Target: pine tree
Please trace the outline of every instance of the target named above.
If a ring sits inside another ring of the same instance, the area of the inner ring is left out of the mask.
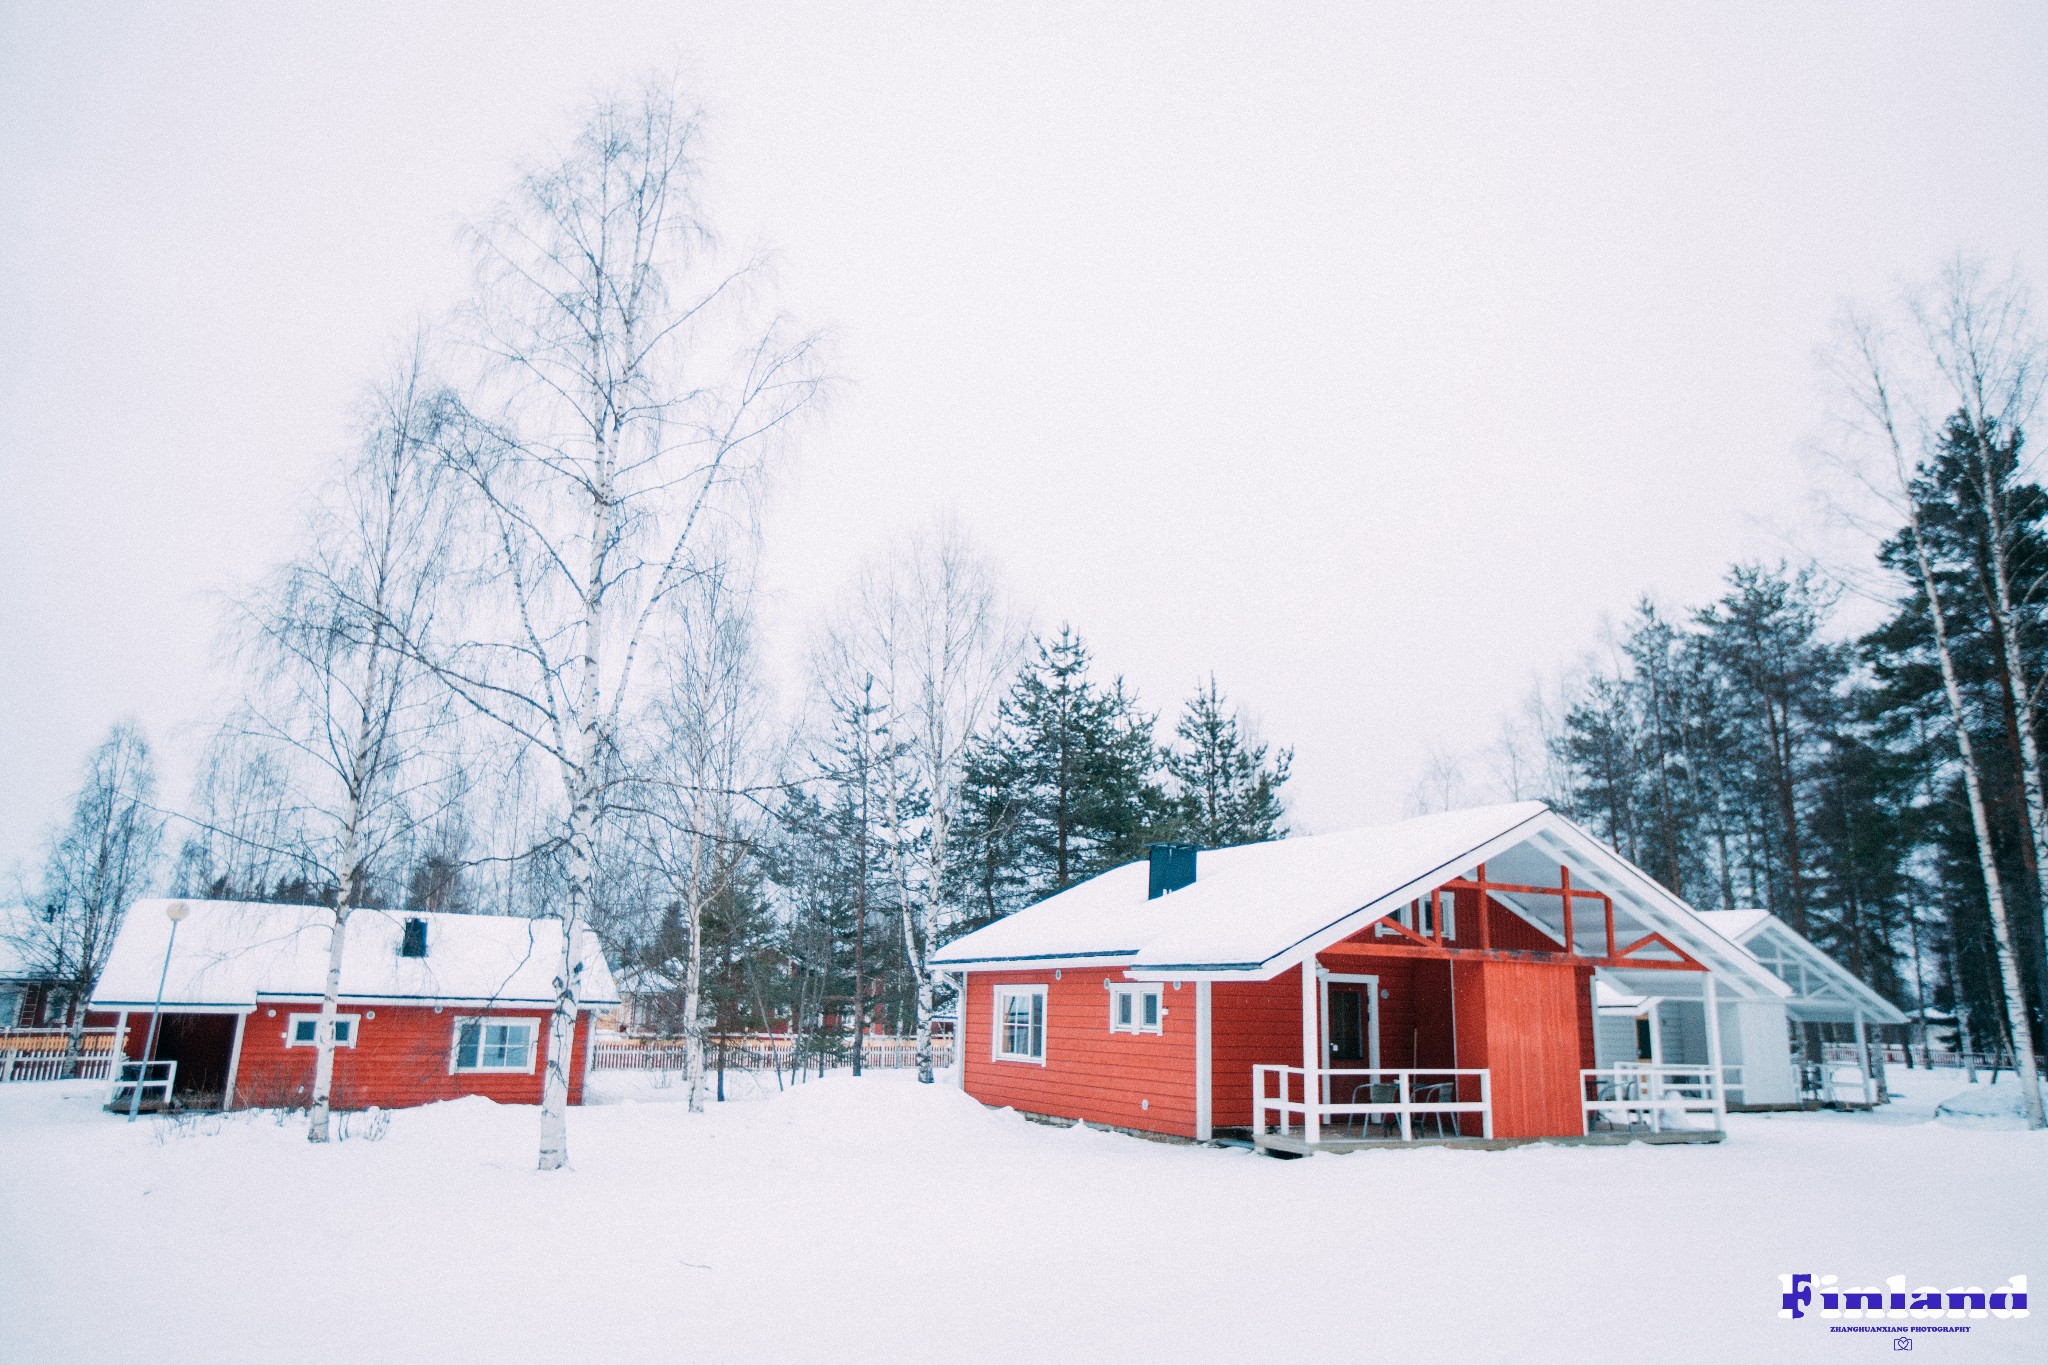
[[[961,898],[978,920],[992,919],[1138,856],[1168,822],[1167,802],[1158,782],[1159,756],[1153,740],[1153,718],[1144,713],[1119,676],[1106,687],[1089,678],[1090,654],[1082,640],[1064,625],[1057,639],[1036,641],[1034,653],[999,709],[997,724],[971,754],[963,787],[965,813],[961,833],[974,854],[961,869],[971,886]]]
[[[1284,838],[1288,832],[1279,790],[1291,773],[1292,749],[1283,749],[1269,759],[1269,747],[1246,734],[1236,713],[1229,709],[1213,675],[1187,702],[1175,731],[1177,742],[1164,757],[1177,838],[1212,848]]]

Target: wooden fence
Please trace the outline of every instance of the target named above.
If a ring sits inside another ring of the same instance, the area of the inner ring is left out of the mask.
[[[113,1033],[112,1029],[86,1029],[82,1038],[82,1053],[76,1062],[75,1073],[67,1068],[69,1030],[59,1028],[11,1029],[0,1029],[0,1083],[64,1079],[69,1075],[82,1080],[106,1080]]]
[[[721,1046],[727,1070],[790,1070],[798,1058],[813,1068],[818,1064],[815,1039],[779,1034],[749,1034],[707,1039],[705,1059],[707,1071],[719,1066]],[[593,1070],[683,1071],[686,1049],[679,1040],[615,1038],[602,1038],[593,1046]],[[916,1065],[916,1041],[913,1036],[869,1035],[862,1040],[862,1066],[877,1069],[911,1068]],[[944,1069],[952,1065],[952,1039],[941,1034],[932,1038],[933,1066]],[[851,1066],[851,1044],[848,1040],[826,1059],[828,1068],[837,1069]]]

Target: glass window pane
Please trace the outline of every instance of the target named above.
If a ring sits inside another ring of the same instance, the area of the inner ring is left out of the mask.
[[[337,1020],[335,1024],[335,1037],[337,1044],[345,1044],[350,1041],[352,1029],[352,1021],[346,1020]]]
[[[1118,1024],[1128,1026],[1132,1021],[1132,1008],[1130,992],[1116,992],[1116,1017]]]
[[[475,1068],[479,1063],[479,1047],[480,1029],[476,1022],[468,1021],[459,1025],[458,1040],[457,1065],[461,1068]]]
[[[1146,1026],[1156,1026],[1159,1022],[1160,999],[1156,993],[1149,992],[1145,994],[1144,1003],[1143,1021]]]
[[[317,1038],[317,1020],[296,1020],[295,1029],[295,1041],[302,1043],[314,1043]]]

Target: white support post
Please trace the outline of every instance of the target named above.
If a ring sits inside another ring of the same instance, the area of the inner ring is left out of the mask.
[[[1860,1010],[1853,1017],[1858,1058],[1865,1106],[1874,1109],[1875,1101],[1867,1040],[1867,1034],[1864,1016]]]
[[[221,1107],[224,1112],[232,1110],[235,1085],[238,1072],[240,1054],[248,1013],[237,1014],[229,1065],[226,1076]],[[589,1075],[589,1065],[586,1059],[585,1076]],[[355,1027],[360,1028],[360,1020]]]
[[[1712,1086],[1710,1091],[1715,1103],[1715,1118],[1717,1131],[1726,1131],[1726,1104],[1721,1035],[1716,982],[1712,972],[1707,972],[1704,987],[1704,1003],[1709,1067]]]
[[[1198,1141],[1207,1142],[1213,1140],[1212,1055],[1212,1014],[1211,981],[1201,980],[1195,983],[1196,1004],[1195,1075],[1196,1134]]]
[[[125,1053],[128,1019],[128,1011],[118,1011],[113,1035],[109,1047],[108,1078],[109,1086],[107,1102],[111,1105],[120,1079]]]
[[[1322,1064],[1318,1010],[1320,976],[1315,958],[1311,954],[1301,964],[1301,1032],[1304,1081],[1302,1093],[1304,1142],[1312,1147],[1320,1143],[1320,1112],[1318,1079]]]
[[[969,973],[963,969],[958,975],[958,989],[956,998],[954,1040],[954,1069],[957,1086],[964,1091],[966,1087],[968,998]]]
[[[1406,1070],[1397,1073],[1397,1098],[1401,1108],[1399,1114],[1399,1125],[1401,1137],[1404,1142],[1412,1141],[1412,1116],[1408,1106],[1410,1102],[1410,1073]]]

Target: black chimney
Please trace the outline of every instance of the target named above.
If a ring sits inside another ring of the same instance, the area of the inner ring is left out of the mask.
[[[1176,843],[1155,843],[1150,846],[1150,875],[1148,899],[1154,899],[1194,883],[1196,879],[1196,861],[1199,850],[1197,845]]]
[[[402,942],[400,950],[401,956],[411,958],[424,958],[427,954],[427,922],[421,918],[409,918],[404,922]]]

